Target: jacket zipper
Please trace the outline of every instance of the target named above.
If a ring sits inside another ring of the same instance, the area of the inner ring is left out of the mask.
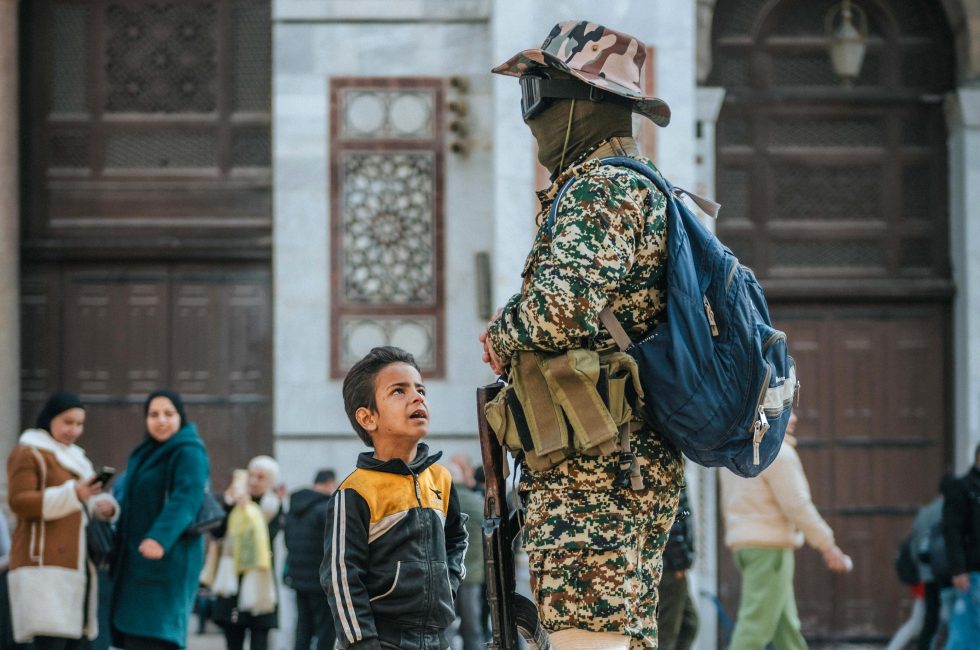
[[[428,529],[427,523],[425,520],[425,513],[421,498],[421,489],[417,474],[411,471],[414,487],[415,495],[417,500],[419,513],[418,519],[419,523],[422,541],[422,549],[425,556],[426,566],[431,569],[431,563],[428,552],[429,548]],[[423,612],[427,612],[431,609],[430,598],[433,590],[432,583],[431,571],[426,570],[427,582],[425,587]],[[424,636],[420,636],[419,643],[420,650],[423,648],[424,640]],[[423,628],[427,626],[425,621],[426,614],[421,621]]]

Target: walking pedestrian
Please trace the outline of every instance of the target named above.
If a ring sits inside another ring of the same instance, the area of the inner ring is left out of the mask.
[[[275,581],[273,543],[283,524],[284,515],[281,501],[276,491],[279,474],[279,463],[265,454],[250,459],[247,471],[235,470],[233,480],[224,496],[228,514],[223,524],[213,532],[220,543],[220,558],[213,588],[215,596],[212,618],[223,630],[228,650],[242,650],[248,634],[250,650],[267,650],[270,630],[278,627],[278,592]]]
[[[695,554],[695,541],[693,520],[686,488],[680,494],[677,514],[664,551],[663,559],[664,567],[659,589],[659,600],[657,617],[660,650],[689,650],[696,639],[699,622],[697,610],[689,588],[688,573],[693,565]]]
[[[771,643],[776,650],[801,650],[808,647],[801,633],[793,586],[795,549],[802,546],[804,540],[820,552],[828,569],[842,574],[850,570],[851,562],[834,541],[834,533],[812,503],[809,485],[796,450],[795,430],[797,417],[795,413],[790,416],[784,441],[774,462],[756,477],[747,479],[728,472],[720,472],[726,547],[732,548],[742,580],[740,603],[734,631],[729,646],[729,650],[759,650]]]
[[[482,543],[483,512],[484,508],[483,497],[476,489],[475,470],[467,457],[461,453],[452,457],[448,466],[453,477],[454,488],[459,499],[461,512],[468,516],[465,526],[469,542],[464,560],[465,572],[456,597],[456,611],[460,620],[459,633],[463,643],[463,650],[481,650],[485,644],[483,616],[484,582],[484,557]]]

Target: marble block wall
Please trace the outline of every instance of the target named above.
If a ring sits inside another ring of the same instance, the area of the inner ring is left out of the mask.
[[[309,482],[317,467],[331,466],[344,476],[364,446],[355,438],[343,409],[340,379],[331,377],[331,268],[329,230],[331,225],[329,81],[365,77],[419,77],[445,79],[445,99],[466,101],[466,155],[457,155],[448,149],[455,135],[445,132],[443,189],[443,377],[426,381],[433,414],[429,445],[449,452],[464,451],[476,461],[479,454],[475,433],[474,386],[493,380],[481,362],[477,337],[485,322],[479,313],[475,254],[492,250],[493,214],[491,160],[491,103],[489,5],[485,2],[305,2],[280,0],[274,4],[274,108],[275,226],[274,230],[276,450],[286,469],[285,478],[291,487]],[[453,76],[465,79],[465,94],[447,82]]]
[[[330,80],[364,77],[464,78],[467,92],[460,94],[446,83],[446,99],[461,98],[466,102],[467,153],[459,156],[448,150],[449,133],[444,153],[443,218],[444,373],[428,382],[433,412],[432,446],[477,455],[473,387],[493,379],[480,361],[476,338],[483,326],[475,258],[480,251],[490,254],[492,306],[500,305],[519,287],[519,272],[533,235],[535,164],[531,137],[519,114],[519,88],[514,79],[490,75],[488,69],[521,49],[539,45],[556,21],[571,17],[584,17],[631,32],[656,49],[654,77],[657,93],[671,104],[675,117],[670,127],[656,132],[656,152],[649,152],[677,184],[693,186],[695,98],[694,5],[688,0],[664,0],[668,5],[613,0],[600,5],[583,1],[532,3],[510,0],[486,0],[357,2],[280,0],[274,3],[274,156],[275,171],[274,260],[275,300],[275,429],[278,453],[297,471],[286,473],[291,485],[306,482],[326,454],[340,471],[351,466],[359,447],[343,411],[339,379],[331,377],[331,295],[338,283],[331,280],[330,239]],[[669,26],[659,17],[672,15]]]

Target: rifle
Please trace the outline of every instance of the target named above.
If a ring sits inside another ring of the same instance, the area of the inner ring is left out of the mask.
[[[485,407],[500,391],[505,384],[499,382],[477,389],[477,406],[481,449],[486,481],[484,509],[483,538],[487,593],[491,616],[492,638],[487,647],[493,650],[519,650],[518,635],[524,638],[530,648],[540,650],[552,650],[548,635],[540,625],[534,602],[515,592],[514,542],[518,539],[521,527],[516,512],[511,513],[506,497],[506,480],[508,469],[506,454],[486,419]]]

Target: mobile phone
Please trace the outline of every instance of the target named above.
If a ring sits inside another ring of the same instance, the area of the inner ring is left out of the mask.
[[[114,467],[103,466],[96,475],[89,482],[90,486],[101,482],[104,488],[117,472]]]

